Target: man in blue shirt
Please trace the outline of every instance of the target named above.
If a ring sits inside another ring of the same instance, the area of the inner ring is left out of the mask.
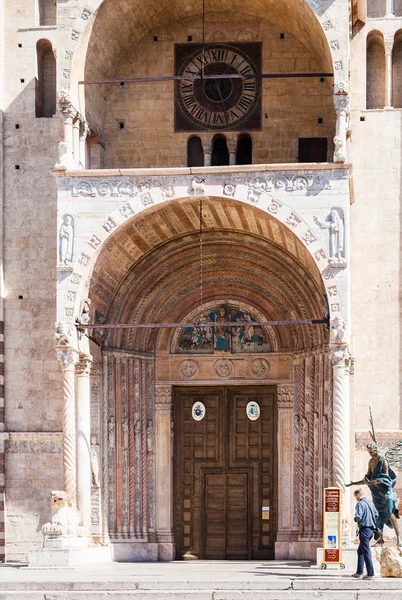
[[[358,524],[359,546],[357,552],[358,555],[357,570],[353,577],[358,578],[363,578],[364,563],[366,566],[367,574],[364,578],[371,580],[375,579],[374,569],[371,554],[370,545],[370,541],[373,536],[374,530],[379,515],[377,510],[373,503],[369,499],[365,498],[362,489],[359,488],[354,491],[354,496],[357,502],[355,513],[355,520]]]

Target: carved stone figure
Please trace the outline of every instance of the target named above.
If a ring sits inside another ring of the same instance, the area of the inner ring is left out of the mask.
[[[52,491],[51,496],[52,516],[51,521],[43,525],[42,530],[42,534],[45,536],[74,536],[83,537],[86,533],[84,529],[80,524],[80,514],[76,509],[69,506],[67,499],[67,493],[64,491]]]
[[[61,265],[67,266],[71,266],[73,261],[74,239],[74,221],[73,216],[69,214],[66,214],[62,216],[63,220],[60,226],[59,235],[59,260]]]
[[[58,163],[57,161],[53,169],[58,171],[73,170],[75,167],[74,162],[72,157],[68,151],[68,146],[66,142],[63,141],[58,144]]]
[[[90,458],[92,474],[92,484],[96,487],[100,487],[99,476],[99,463],[100,449],[98,443],[97,445],[97,440],[96,436],[92,436],[91,441]]]
[[[324,223],[320,222],[315,216],[314,220],[320,228],[329,230],[329,257],[331,266],[345,266],[345,246],[344,223],[343,210],[337,207],[332,207],[330,213],[327,217]]]
[[[205,191],[205,179],[203,178],[194,178],[191,182],[190,189],[190,193],[193,195],[203,195]]]
[[[129,427],[128,420],[126,417],[122,423],[122,429],[123,445],[123,449],[126,450],[128,449],[129,431]]]
[[[72,335],[73,331],[72,327],[67,325],[63,322],[60,322],[57,324],[55,336],[57,346],[71,346],[72,342]]]
[[[89,299],[85,299],[82,303],[80,315],[80,323],[84,325],[89,324],[90,322],[90,312],[91,300]]]
[[[339,317],[335,317],[331,323],[330,336],[330,342],[336,344],[341,344],[346,342],[346,323]]]
[[[152,454],[153,450],[154,428],[152,419],[151,421],[150,419],[147,426],[147,453]]]
[[[343,140],[341,136],[335,136],[333,139],[335,147],[334,154],[334,162],[340,163],[344,163],[346,160],[346,154]]]
[[[109,420],[108,425],[108,437],[109,449],[114,450],[115,446],[115,429],[116,425],[115,421],[115,417],[112,415]]]
[[[303,417],[302,422],[302,433],[303,447],[304,451],[308,451],[309,443],[309,426],[308,421],[306,417]]]
[[[294,444],[295,450],[299,450],[300,448],[300,417],[299,415],[295,415],[294,420]]]

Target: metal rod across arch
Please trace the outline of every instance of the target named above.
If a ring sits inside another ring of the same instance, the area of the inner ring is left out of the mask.
[[[77,329],[135,329],[148,328],[153,329],[199,327],[206,326],[213,327],[219,325],[219,327],[238,327],[247,323],[244,321],[232,322],[234,321],[216,323],[213,321],[205,321],[203,322],[162,323],[141,323],[119,324],[82,324],[77,322],[75,325]],[[329,320],[327,317],[322,319],[283,320],[269,321],[264,321],[252,322],[252,323],[264,326],[271,326],[312,325],[320,325],[322,324],[329,325]]]

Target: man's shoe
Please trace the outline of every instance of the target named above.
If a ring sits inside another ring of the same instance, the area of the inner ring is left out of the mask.
[[[375,576],[371,576],[367,575],[362,578],[365,580],[375,580],[376,578]]]
[[[358,579],[362,579],[363,578],[363,574],[355,573],[351,576]]]

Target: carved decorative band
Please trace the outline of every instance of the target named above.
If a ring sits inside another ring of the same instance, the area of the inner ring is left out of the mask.
[[[394,445],[402,439],[402,431],[398,430],[391,431],[376,431],[376,438],[382,452],[386,451],[388,449]],[[366,450],[366,445],[372,441],[369,432],[355,432],[355,446],[356,450]]]
[[[62,451],[62,441],[48,441],[26,440],[6,440],[5,445],[5,453],[15,453],[52,454],[60,454]]]

